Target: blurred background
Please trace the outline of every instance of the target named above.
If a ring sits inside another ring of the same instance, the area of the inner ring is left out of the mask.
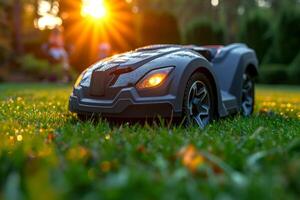
[[[261,65],[259,82],[270,84],[300,84],[300,0],[294,0],[142,0],[0,0],[0,82],[34,82],[38,81],[53,82],[71,82],[77,74],[93,63],[108,56],[134,49],[141,46],[160,43],[177,44],[193,44],[200,45],[227,44],[235,42],[242,42],[255,49]]]

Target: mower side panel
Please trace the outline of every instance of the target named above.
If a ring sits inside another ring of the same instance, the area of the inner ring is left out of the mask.
[[[236,97],[237,103],[239,108],[241,105],[242,87],[243,81],[243,75],[249,66],[254,68],[258,75],[258,61],[255,52],[251,49],[249,49],[246,45],[242,44],[234,44],[224,47],[221,51],[212,61],[214,71],[220,83],[220,86],[222,90]]]

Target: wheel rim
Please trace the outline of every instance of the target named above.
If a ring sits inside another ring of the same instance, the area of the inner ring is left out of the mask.
[[[192,86],[189,92],[188,102],[188,113],[191,119],[196,122],[196,123],[199,127],[203,129],[209,123],[210,119],[210,110],[211,106],[210,101],[210,97],[206,87],[205,84],[200,81],[196,81]]]
[[[245,74],[244,73],[243,77],[242,98],[242,112],[244,116],[248,116],[252,114],[253,110],[254,94],[254,89],[253,91],[254,84],[252,80]]]

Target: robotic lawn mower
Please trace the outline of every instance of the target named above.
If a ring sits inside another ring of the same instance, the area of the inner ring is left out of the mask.
[[[97,63],[87,69],[81,74],[76,82],[69,101],[69,110],[78,114],[79,118],[84,118],[95,115],[107,118],[127,119],[148,118],[158,117],[183,119],[188,124],[196,124],[202,128],[209,124],[213,119],[225,117],[239,112],[245,116],[252,115],[254,108],[254,79],[258,72],[258,62],[254,51],[243,44],[234,44],[227,46],[192,46],[170,45],[157,45],[140,48],[136,50],[108,58]]]

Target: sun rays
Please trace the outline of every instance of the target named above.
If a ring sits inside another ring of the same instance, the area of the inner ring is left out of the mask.
[[[89,55],[94,58],[98,52],[99,48],[99,44],[106,42],[116,45],[118,49],[128,50],[131,46],[130,41],[132,41],[135,29],[132,24],[133,18],[133,14],[130,9],[126,9],[127,4],[122,1],[114,1],[109,3],[103,0],[102,1],[96,0],[83,0],[78,14],[78,8],[71,12],[69,15],[68,21],[70,21],[69,29],[66,29],[66,38],[71,38],[73,44],[76,49],[80,49],[84,46],[89,46]]]
[[[82,3],[81,11],[81,15],[84,17],[89,17],[90,19],[95,21],[104,20],[109,17],[109,14],[107,6],[104,0],[83,0]]]

